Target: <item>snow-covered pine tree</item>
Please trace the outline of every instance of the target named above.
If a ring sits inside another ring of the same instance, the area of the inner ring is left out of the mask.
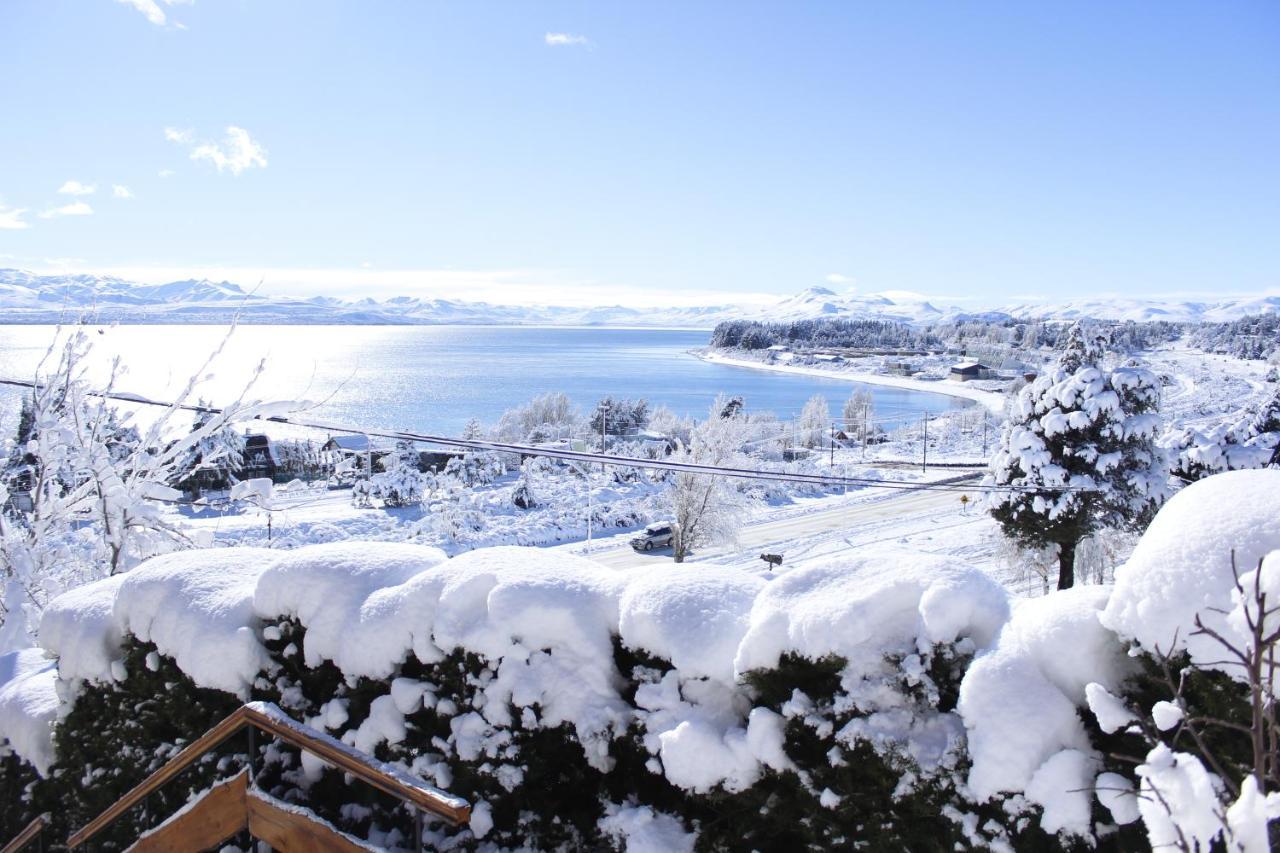
[[[1163,455],[1156,443],[1158,385],[1153,373],[1132,365],[1108,371],[1100,366],[1102,351],[1097,342],[1087,342],[1079,324],[1071,329],[1065,350],[1057,363],[1019,393],[1013,403],[985,484],[1013,488],[992,493],[988,507],[1006,535],[1027,547],[1058,546],[1059,590],[1073,586],[1075,550],[1081,539],[1100,528],[1142,529],[1167,493],[1168,472]]]
[[[229,488],[236,480],[236,473],[242,468],[245,443],[245,437],[228,423],[219,428],[209,430],[209,425],[217,416],[209,411],[203,411],[210,405],[203,399],[198,399],[196,405],[201,411],[197,411],[192,423],[192,435],[197,437],[182,453],[177,466],[178,478],[175,487],[197,494],[206,488],[221,489]]]

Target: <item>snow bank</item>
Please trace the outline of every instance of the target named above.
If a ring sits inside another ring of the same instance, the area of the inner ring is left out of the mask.
[[[39,629],[40,645],[58,658],[59,676],[65,680],[109,681],[113,679],[112,664],[120,658],[120,645],[123,635],[113,616],[116,595],[126,576],[118,575],[71,590],[56,597],[45,607]]]
[[[1207,626],[1234,635],[1222,612],[1233,608],[1232,551],[1241,576],[1256,569],[1261,558],[1280,547],[1280,470],[1266,469],[1229,472],[1202,479],[1177,494],[1161,509],[1125,565],[1117,569],[1114,594],[1101,616],[1102,623],[1123,637],[1130,638],[1148,652],[1172,653],[1186,648],[1195,661],[1204,663],[1223,659],[1222,648],[1208,636],[1192,636],[1198,614]]]
[[[0,656],[0,745],[7,743],[19,757],[33,766],[41,776],[46,775],[55,758],[52,738],[52,726],[59,710],[59,701],[56,689],[56,662],[46,657],[41,649],[28,648]]]
[[[1119,640],[1099,624],[1098,613],[1106,605],[1110,588],[1085,585],[1019,603],[992,650],[976,659],[961,683],[959,710],[968,731],[971,768],[968,782],[975,799],[985,801],[1005,792],[1026,792],[1029,799],[1045,808],[1042,824],[1046,831],[1087,833],[1095,761],[1077,708],[1086,705],[1087,695],[1100,689],[1114,690],[1129,671],[1131,665]]]
[[[985,574],[960,561],[906,550],[887,549],[865,552],[794,570],[769,584],[754,602],[747,632],[738,649],[734,665],[737,674],[776,667],[782,654],[789,652],[814,660],[837,654],[848,660],[850,671],[858,673],[878,670],[887,653],[925,651],[933,645],[970,637],[979,649],[990,644],[1009,613],[1007,592]]]

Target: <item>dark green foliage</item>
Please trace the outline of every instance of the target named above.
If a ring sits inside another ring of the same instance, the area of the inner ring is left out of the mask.
[[[18,758],[16,754],[4,748],[0,748],[0,805],[0,843],[5,843],[23,829],[31,820],[44,811],[38,777],[33,768]]]
[[[50,837],[61,838],[78,829],[175,755],[186,743],[205,732],[241,704],[230,694],[196,687],[171,659],[154,653],[154,645],[130,639],[124,645],[124,661],[128,676],[123,682],[83,687],[72,709],[55,730],[56,761],[49,782],[60,794],[53,816],[55,830]],[[99,838],[99,849],[122,849],[133,838],[180,808],[191,794],[237,772],[244,762],[244,743],[233,739],[155,794],[146,805],[127,813]],[[146,666],[149,654],[155,670]]]

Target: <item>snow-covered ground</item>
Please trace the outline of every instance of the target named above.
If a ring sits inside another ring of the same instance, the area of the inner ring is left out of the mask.
[[[752,369],[770,370],[776,372],[844,379],[853,382],[929,392],[979,402],[997,415],[1003,411],[1005,394],[984,389],[979,385],[948,380],[898,376],[873,371],[872,362],[880,362],[881,358],[870,358],[825,366],[770,363],[732,356],[721,351],[703,350],[694,354],[708,362]]]
[[[598,516],[587,546],[587,484],[580,471],[551,466],[534,482],[541,506],[529,511],[513,507],[510,498],[519,478],[514,472],[469,492],[466,509],[477,529],[458,533],[424,508],[353,507],[349,490],[330,490],[320,484],[276,490],[270,511],[249,504],[214,501],[208,508],[174,507],[167,511],[215,545],[249,545],[290,548],[312,543],[348,540],[415,541],[456,553],[489,545],[516,544],[563,548],[618,567],[671,561],[669,548],[638,555],[627,544],[634,532],[649,522],[665,519],[664,483],[644,473],[629,483],[597,470],[592,472],[590,501]],[[991,574],[1018,595],[1040,595],[1045,581],[1012,553],[985,510],[981,492],[973,491],[964,505],[958,492],[913,492],[867,487],[844,491],[801,487],[775,491],[758,499],[736,542],[692,554],[689,564],[727,566],[764,576],[770,574],[759,553],[784,553],[784,564],[774,575],[871,544],[896,544],[932,554],[961,557]],[[1175,346],[1143,354],[1141,358],[1163,379],[1162,417],[1194,424],[1216,420],[1261,401],[1268,395],[1267,365]],[[1004,395],[965,384],[866,373],[859,369],[761,364],[707,352],[699,356],[746,368],[829,375],[955,395],[982,402],[984,408],[947,413],[930,424],[929,463],[981,462],[997,437]],[[953,479],[965,469],[933,468],[922,474],[920,428],[906,427],[887,435],[885,443],[837,448],[830,467],[827,451],[815,451],[808,470],[883,479],[895,484]],[[1133,542],[1109,541],[1104,576],[1126,555]]]

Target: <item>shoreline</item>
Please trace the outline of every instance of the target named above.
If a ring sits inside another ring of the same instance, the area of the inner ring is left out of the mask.
[[[707,362],[721,365],[827,378],[842,379],[853,382],[938,394],[972,401],[984,406],[994,414],[1003,416],[1005,398],[1003,394],[952,383],[947,380],[925,381],[910,378],[860,372],[831,370],[814,367],[771,364],[729,357],[707,350],[691,350],[693,356]]]

